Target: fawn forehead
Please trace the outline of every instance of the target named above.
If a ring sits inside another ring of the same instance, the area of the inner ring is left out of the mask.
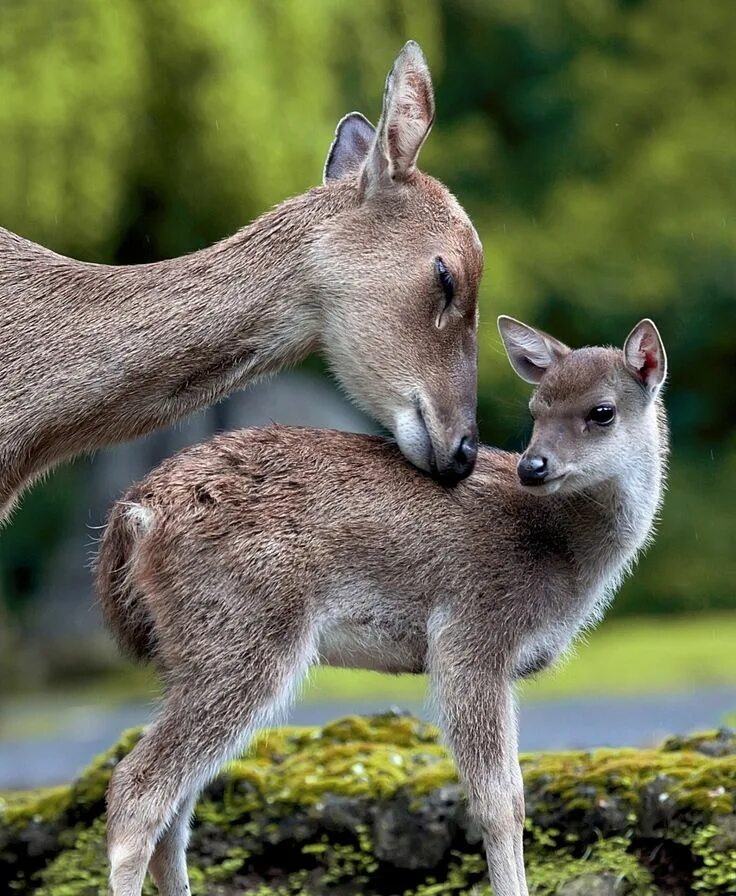
[[[617,398],[621,391],[623,367],[623,354],[619,350],[595,347],[573,350],[555,361],[545,373],[531,401],[532,409],[538,411],[562,409],[566,412],[587,411],[590,403]]]

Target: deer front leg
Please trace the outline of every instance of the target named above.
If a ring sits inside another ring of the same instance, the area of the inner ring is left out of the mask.
[[[432,639],[430,650],[430,676],[440,711],[441,723],[468,794],[470,810],[481,826],[494,896],[528,896],[523,858],[524,795],[517,757],[516,713],[510,681],[499,669],[488,668],[489,660],[476,653],[469,643],[453,643],[454,639],[440,634]]]
[[[521,821],[515,827],[514,851],[518,883],[520,896],[528,896],[524,859],[523,839],[525,812],[524,783],[518,759],[518,728],[515,726],[514,748],[512,754],[512,766],[511,770],[514,781],[513,793],[515,817]],[[514,706],[514,719],[516,715]]]

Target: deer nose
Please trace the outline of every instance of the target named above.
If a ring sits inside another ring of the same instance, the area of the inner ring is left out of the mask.
[[[474,429],[462,435],[451,454],[449,462],[445,468],[439,471],[442,481],[448,484],[454,484],[470,475],[474,468],[477,457],[478,449],[477,433]]]
[[[539,455],[532,455],[530,456],[523,456],[519,462],[517,469],[520,481],[524,485],[531,486],[543,484],[548,475],[547,458]]]

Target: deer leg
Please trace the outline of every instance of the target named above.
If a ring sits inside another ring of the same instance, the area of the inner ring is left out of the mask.
[[[520,896],[528,896],[528,889],[526,879],[524,859],[523,841],[525,809],[524,785],[518,758],[518,736],[515,730],[514,745],[511,757],[511,773],[513,784],[512,793],[514,816],[516,820],[514,831],[514,853]]]
[[[253,648],[240,664],[231,659],[226,667],[214,664],[204,675],[200,669],[187,674],[187,687],[177,686],[169,694],[161,717],[115,770],[108,794],[108,847],[111,869],[110,880],[113,896],[140,896],[148,864],[153,860],[151,871],[163,896],[185,896],[189,893],[185,856],[190,811],[200,791],[227,760],[241,753],[257,728],[271,722],[305,674],[314,657],[312,639],[303,635],[298,644],[287,640]]]
[[[186,799],[176,812],[173,819],[163,833],[154,850],[149,866],[149,870],[162,896],[190,896],[190,891],[186,860],[186,850],[188,845],[190,829],[190,821],[196,802],[196,796]]]
[[[512,761],[516,760],[516,719],[510,683],[502,671],[488,668],[490,647],[487,643],[474,650],[473,636],[462,638],[451,625],[430,636],[429,664],[431,681],[440,712],[441,724],[468,794],[470,810],[481,826],[494,896],[526,896],[527,892],[523,867],[522,843],[523,831],[523,790],[519,793],[521,775],[512,772]]]

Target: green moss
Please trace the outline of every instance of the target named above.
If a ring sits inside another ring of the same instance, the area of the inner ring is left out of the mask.
[[[736,729],[728,727],[723,727],[715,731],[702,732],[686,736],[677,736],[668,738],[662,746],[662,750],[674,752],[685,751],[693,751],[712,756],[726,756],[736,754]]]
[[[636,810],[647,786],[658,780],[667,781],[669,796],[681,811],[692,809],[704,812],[733,812],[736,774],[736,756],[712,757],[689,751],[670,752],[658,750],[599,750],[592,753],[563,753],[521,757],[526,787],[547,797],[555,796],[564,801],[569,809],[589,807],[591,800],[606,800],[614,794]]]
[[[736,893],[736,819],[732,816],[724,819],[717,819],[715,823],[707,825],[695,833],[692,842],[692,852],[699,860],[699,866],[694,873],[693,890],[700,893]]]
[[[79,832],[71,848],[62,851],[43,872],[41,885],[36,888],[35,893],[39,896],[97,896],[106,892],[107,880],[107,869],[105,855],[105,818],[99,818],[89,827]]]
[[[350,717],[320,728],[285,728],[262,735],[246,756],[230,764],[200,801],[189,854],[193,896],[255,892],[267,896],[325,893],[347,896],[400,891],[412,896],[468,893],[485,879],[485,859],[456,788],[457,775],[433,728],[410,717],[389,715],[368,718]],[[699,752],[688,739],[659,750],[606,750],[522,756],[527,796],[526,856],[531,891],[537,896],[605,892],[606,880],[617,880],[627,896],[653,893],[659,871],[651,859],[660,849],[687,856],[680,873],[688,892],[736,893],[736,756]],[[115,747],[97,759],[71,787],[4,797],[0,802],[0,856],[13,871],[5,883],[9,892],[59,896],[84,896],[106,892],[104,794],[115,764],[132,748],[141,732],[128,732]],[[43,848],[32,855],[27,842],[34,826],[46,834]],[[723,735],[701,736],[697,743],[723,742]],[[439,848],[430,843],[439,830]]]
[[[16,793],[7,793],[0,796],[0,825],[12,828],[22,828],[30,822],[48,822],[61,817],[71,804],[71,787],[67,786],[40,790]]]
[[[446,873],[441,881],[431,877],[414,889],[404,891],[404,896],[444,896],[444,894],[483,894],[487,896],[490,892],[489,886],[481,887],[477,885],[485,873],[485,859],[479,854],[470,854],[457,851],[453,851]]]
[[[142,735],[142,729],[132,729],[124,733],[118,743],[100,756],[89,766],[72,787],[72,798],[76,805],[87,806],[96,805],[104,801],[107,788],[112,771],[120,760],[131,751]]]
[[[529,891],[537,896],[556,896],[563,886],[579,884],[584,888],[592,880],[610,876],[626,885],[627,896],[649,896],[653,893],[651,875],[626,851],[628,844],[622,839],[599,840],[583,857],[577,858],[569,851],[561,850],[551,853],[541,853],[527,847],[526,863]],[[454,852],[446,873],[441,881],[430,879],[413,890],[406,890],[403,896],[444,896],[449,893],[463,896],[493,896],[488,884],[483,882],[486,871],[484,857],[479,854]],[[580,889],[580,893],[590,894],[587,889]]]
[[[373,717],[348,717],[321,728],[287,728],[266,734],[260,738],[246,757],[229,764],[224,776],[225,792],[221,805],[207,805],[206,817],[211,821],[229,820],[264,806],[315,806],[328,793],[354,798],[380,799],[389,797],[408,785],[419,795],[456,779],[456,772],[443,747],[438,744],[438,729],[412,718],[390,715]]]
[[[571,851],[561,850],[550,853],[531,852],[528,864],[528,876],[529,890],[539,896],[555,896],[563,885],[587,887],[590,881],[610,876],[626,885],[629,896],[649,896],[652,892],[652,876],[629,851],[630,843],[626,838],[615,837],[598,840],[582,857],[576,857]],[[580,888],[579,893],[587,892]]]
[[[81,817],[88,810],[94,811],[103,804],[110,777],[117,762],[131,750],[142,734],[139,728],[124,733],[116,745],[95,759],[75,782],[69,786],[22,792],[11,792],[0,795],[0,826],[18,830],[32,822],[50,824],[63,822],[70,813]]]

